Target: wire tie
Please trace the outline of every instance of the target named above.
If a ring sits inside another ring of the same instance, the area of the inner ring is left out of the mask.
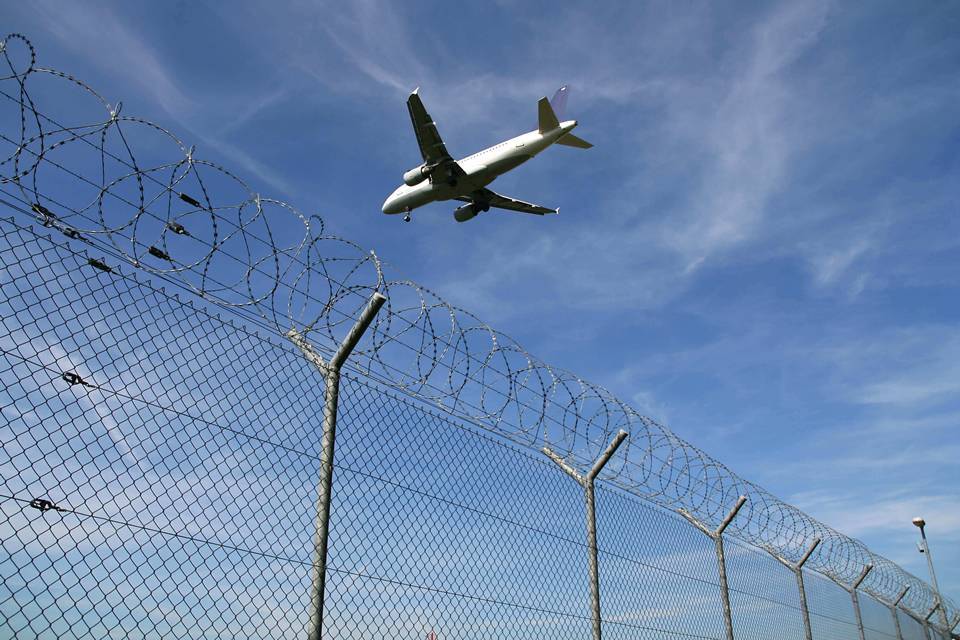
[[[181,192],[178,197],[183,201],[195,207],[199,208],[203,208],[200,202],[190,196],[186,194]]]
[[[61,230],[68,238],[75,239],[80,239],[80,232],[73,228],[64,226]]]
[[[170,257],[167,253],[160,249],[154,246],[150,246],[148,252],[155,257],[167,261],[171,261]]]
[[[56,215],[44,206],[38,203],[34,203],[32,206],[33,210],[44,218],[43,225],[46,226],[50,226],[57,217]]]
[[[190,234],[183,225],[175,221],[171,221],[166,224],[167,228],[172,231],[178,235],[184,235],[189,236]]]
[[[93,267],[102,271],[109,273],[113,273],[113,269],[105,263],[99,260],[94,258],[88,259],[88,264]]]
[[[72,386],[77,384],[85,386],[90,386],[87,382],[82,379],[77,373],[70,371],[62,373],[62,379],[68,383]]]
[[[44,512],[52,510],[61,511],[65,510],[56,505],[52,501],[41,498],[34,498],[30,501],[29,506],[39,510],[39,511]]]

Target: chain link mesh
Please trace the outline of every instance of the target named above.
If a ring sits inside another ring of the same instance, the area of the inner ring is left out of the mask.
[[[0,219],[1,483],[0,637],[287,638],[302,635],[308,620],[324,395],[324,379],[285,336],[293,328],[326,357],[374,290],[386,293],[389,301],[343,373],[331,513],[324,623],[325,638],[583,638],[592,632],[582,490],[536,450],[545,443],[582,469],[621,427],[631,436],[604,471],[596,496],[603,631],[610,638],[724,638],[720,582],[713,542],[674,512],[679,506],[710,527],[716,526],[740,494],[749,500],[727,531],[726,559],[733,623],[738,638],[803,638],[795,575],[769,554],[794,563],[815,536],[823,542],[804,569],[814,638],[858,638],[850,594],[830,580],[849,585],[866,563],[875,566],[859,590],[866,638],[897,637],[889,604],[904,585],[912,587],[896,613],[905,638],[923,637],[934,594],[924,582],[745,480],[595,385],[538,361],[513,341],[414,283],[386,278],[381,260],[280,201],[262,198],[229,171],[202,160],[167,130],[121,113],[78,79],[36,65],[34,48],[20,35],[2,40],[8,74],[0,79],[0,200],[12,217]]]

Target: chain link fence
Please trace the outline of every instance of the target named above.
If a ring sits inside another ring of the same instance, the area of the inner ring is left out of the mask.
[[[599,387],[537,360],[513,341],[414,283],[389,278],[381,260],[282,202],[261,197],[226,169],[194,157],[194,150],[157,125],[127,115],[76,78],[37,65],[34,49],[22,35],[4,38],[0,91],[0,375],[0,471],[0,638],[525,638],[677,638],[798,639],[947,638],[960,621],[956,605],[901,568],[748,482]]]

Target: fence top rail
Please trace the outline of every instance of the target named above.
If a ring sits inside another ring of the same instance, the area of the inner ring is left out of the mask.
[[[579,468],[588,468],[619,430],[630,436],[611,458],[599,477],[627,491],[673,510],[681,509],[706,525],[719,527],[740,495],[748,498],[740,515],[729,522],[729,534],[772,552],[779,558],[848,584],[857,581],[865,565],[873,566],[859,588],[889,602],[902,597],[902,606],[924,614],[937,601],[930,586],[890,561],[744,479],[661,424],[641,414],[602,387],[537,359],[517,342],[415,282],[390,277],[388,266],[373,252],[328,232],[323,219],[303,214],[287,202],[261,196],[230,170],[198,157],[195,149],[161,126],[123,112],[121,103],[111,104],[86,83],[66,73],[38,65],[35,47],[22,34],[11,34],[0,40],[0,104],[8,121],[0,131],[0,199],[7,206],[147,272],[173,279],[213,305],[240,310],[283,336],[293,331],[329,357],[375,291],[387,296],[385,306],[355,350],[349,366],[460,418],[476,422],[528,447],[546,447]],[[949,618],[960,614],[955,602],[942,599]]]

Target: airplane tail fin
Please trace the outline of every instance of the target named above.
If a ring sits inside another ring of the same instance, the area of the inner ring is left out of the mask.
[[[588,149],[594,146],[593,144],[576,136],[570,132],[556,140],[556,144],[564,145],[584,149]]]
[[[559,126],[559,121],[549,101],[544,97],[539,100],[538,105],[538,129],[541,134],[557,129]]]
[[[566,106],[568,94],[568,86],[562,86],[549,101],[544,97],[538,103],[538,129],[541,134],[557,129],[560,125],[560,120],[563,116]],[[584,149],[592,148],[592,144],[568,132],[562,135],[555,143],[559,144]]]
[[[568,92],[568,86],[561,86],[551,99],[550,104],[555,114],[559,120],[562,120],[565,114]]]

